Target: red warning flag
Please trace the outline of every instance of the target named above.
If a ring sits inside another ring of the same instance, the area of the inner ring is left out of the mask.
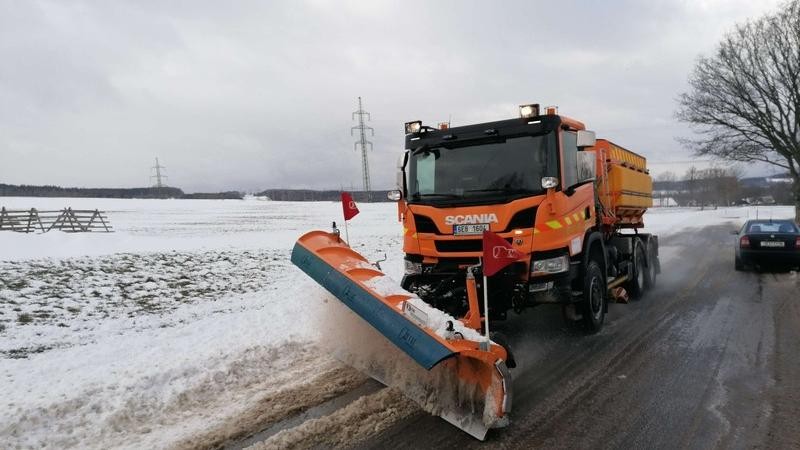
[[[359,213],[359,211],[351,195],[346,192],[342,192],[341,196],[344,218],[346,220],[350,220]]]
[[[502,237],[486,229],[483,233],[483,272],[485,276],[492,276],[508,265],[516,261],[522,257],[521,253],[516,249]]]

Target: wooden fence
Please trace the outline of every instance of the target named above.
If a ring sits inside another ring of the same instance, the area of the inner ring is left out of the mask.
[[[27,233],[36,232],[44,233],[54,229],[66,232],[113,232],[105,213],[98,210],[74,210],[68,207],[62,210],[40,211],[34,208],[27,210],[7,210],[4,206],[0,211],[0,231],[11,231]]]

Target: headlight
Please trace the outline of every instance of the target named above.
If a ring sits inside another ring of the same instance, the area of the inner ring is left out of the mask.
[[[532,275],[536,276],[560,273],[565,272],[569,270],[569,258],[566,254],[558,257],[539,260],[534,260],[533,262],[531,271]]]
[[[410,260],[404,260],[405,268],[405,275],[414,275],[422,273],[422,263],[409,261]]]
[[[543,189],[551,189],[557,187],[559,181],[557,177],[543,177],[541,180],[541,185]]]

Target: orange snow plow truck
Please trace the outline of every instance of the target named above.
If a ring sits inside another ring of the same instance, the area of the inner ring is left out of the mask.
[[[515,363],[506,339],[498,333],[487,333],[490,323],[505,319],[510,310],[520,313],[528,308],[546,304],[560,305],[565,320],[593,334],[601,330],[609,303],[624,303],[638,298],[655,285],[659,268],[657,236],[639,232],[645,211],[652,206],[652,182],[644,158],[586,130],[582,122],[560,115],[550,106],[542,115],[538,104],[521,105],[519,118],[457,127],[427,127],[418,121],[405,123],[405,150],[398,163],[398,190],[390,192],[390,198],[398,202],[398,215],[404,234],[405,274],[399,286],[342,241],[338,232],[313,231],[298,239],[291,260],[360,316],[420,366],[430,371],[438,370],[437,381],[409,396],[428,410],[482,440],[490,429],[507,425],[511,406],[511,379],[509,370]],[[522,257],[490,277],[484,279],[481,267],[483,232],[488,230],[504,238]]]

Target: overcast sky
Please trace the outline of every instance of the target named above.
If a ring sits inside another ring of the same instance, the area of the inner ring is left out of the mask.
[[[526,1],[508,2],[425,1],[419,2],[237,1],[0,1],[0,183],[50,184],[90,187],[134,187],[150,185],[150,167],[158,156],[169,177],[169,184],[189,192],[237,189],[249,191],[272,187],[313,188],[361,187],[360,158],[353,148],[351,112],[357,109],[357,96],[362,96],[375,128],[370,164],[374,189],[394,186],[394,164],[403,147],[403,123],[418,118],[431,125],[450,119],[453,125],[515,117],[519,103],[558,105],[560,113],[582,120],[591,130],[647,157],[654,175],[667,169],[683,173],[692,158],[674,139],[689,130],[673,119],[677,98],[698,55],[711,53],[722,35],[736,24],[774,9],[777,1]]]

